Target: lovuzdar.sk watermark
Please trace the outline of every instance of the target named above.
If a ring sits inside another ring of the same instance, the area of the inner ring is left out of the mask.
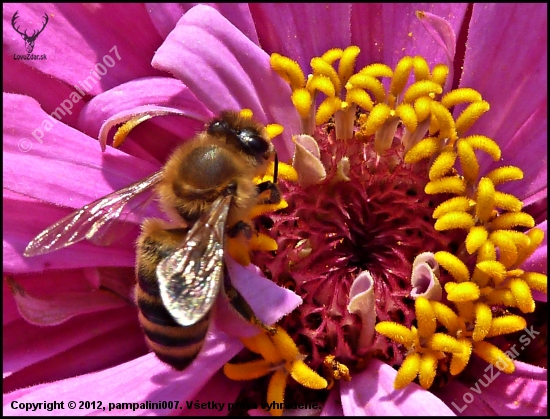
[[[14,60],[46,60],[47,58],[46,54],[33,54],[35,43],[38,37],[43,31],[48,23],[49,19],[48,15],[44,12],[42,28],[38,29],[34,29],[28,28],[21,30],[21,25],[17,26],[18,12],[16,11],[13,16],[11,22],[13,28],[22,38],[24,42],[25,49],[27,53],[23,55],[19,54],[14,54]],[[32,34],[26,33],[30,30],[32,30]]]

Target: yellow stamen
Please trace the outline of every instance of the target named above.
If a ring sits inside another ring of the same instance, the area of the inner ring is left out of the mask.
[[[321,57],[324,60],[330,64],[331,64],[335,61],[341,58],[344,52],[342,49],[338,48],[333,48],[324,53]]]
[[[517,248],[507,231],[503,230],[498,230],[491,233],[489,239],[499,248],[500,252],[500,262],[507,268],[511,267],[517,260],[518,253]]]
[[[472,350],[472,343],[467,339],[463,338],[458,340],[462,348],[462,353],[453,353],[451,361],[450,369],[449,371],[451,375],[456,375],[462,372],[465,368],[469,362],[471,356]]]
[[[456,302],[463,302],[474,301],[480,298],[480,290],[478,285],[472,282],[468,282],[458,283],[449,282],[445,284],[445,289],[448,293],[447,297],[449,301]]]
[[[284,131],[284,127],[282,125],[278,124],[270,124],[266,125],[266,131],[269,138],[269,139],[273,139],[275,137],[279,135]]]
[[[511,291],[506,289],[497,289],[488,294],[485,298],[485,301],[490,305],[503,305],[509,307],[516,307],[517,303]]]
[[[479,270],[487,275],[494,280],[497,285],[501,283],[506,277],[506,267],[501,263],[497,261],[489,260],[480,262],[475,265]]]
[[[449,174],[449,173],[454,166],[457,156],[455,152],[451,150],[446,150],[441,153],[435,160],[430,168],[429,173],[429,180],[434,181],[440,179]]]
[[[469,254],[472,254],[479,249],[488,238],[488,233],[484,226],[473,226],[470,230],[465,240],[465,247]]]
[[[459,116],[456,121],[456,129],[458,133],[462,136],[482,115],[490,109],[490,104],[484,101],[471,103]]]
[[[393,322],[387,321],[383,321],[375,325],[375,330],[379,333],[391,339],[396,342],[404,345],[408,347],[412,345],[414,341],[414,334],[411,330],[404,326],[400,324]]]
[[[306,89],[313,95],[315,91],[319,91],[323,93],[327,96],[332,97],[336,95],[335,89],[333,84],[329,78],[323,75],[318,74],[316,75],[312,75],[308,80],[306,85]]]
[[[263,360],[250,361],[250,362],[235,364],[226,363],[223,368],[225,375],[229,378],[236,381],[240,381],[257,379],[270,373],[272,365],[269,361],[262,359]]]
[[[451,212],[440,216],[434,225],[435,231],[443,231],[453,229],[464,229],[468,230],[472,228],[475,224],[474,218],[468,213],[464,212]]]
[[[247,119],[251,119],[253,117],[253,113],[251,109],[245,108],[239,111],[239,115],[243,118]]]
[[[515,371],[515,366],[512,360],[502,351],[493,345],[489,343],[484,341],[474,342],[473,351],[481,358],[487,362],[496,366],[500,370],[506,373],[510,374]]]
[[[317,110],[315,118],[315,122],[317,125],[321,125],[328,121],[333,114],[341,109],[342,103],[341,99],[337,97],[328,97],[320,104]]]
[[[398,105],[395,110],[395,114],[399,117],[409,132],[413,132],[416,130],[418,123],[417,115],[413,107],[409,104],[401,103],[403,104]]]
[[[516,278],[509,281],[508,286],[517,302],[518,308],[524,313],[530,313],[534,312],[535,308],[535,303],[532,296],[531,291],[527,283],[523,280],[519,278]]]
[[[469,103],[478,102],[482,100],[481,94],[474,89],[468,88],[460,88],[451,91],[447,93],[443,96],[441,100],[441,104],[447,108],[450,108],[458,104],[463,103]]]
[[[388,66],[384,64],[379,63],[375,63],[367,66],[360,70],[359,74],[362,74],[378,78],[381,77],[393,77],[393,70]]]
[[[138,125],[147,120],[152,118],[152,115],[143,115],[141,116],[135,117],[129,120],[123,124],[119,127],[114,135],[113,140],[113,147],[118,148],[125,140],[131,131]]]
[[[531,256],[533,252],[537,249],[542,242],[544,238],[544,231],[538,228],[533,228],[527,234],[530,241],[529,245],[525,248],[520,248],[518,251],[518,259],[516,263],[519,265],[524,262],[527,258]]]
[[[274,344],[277,348],[282,357],[286,360],[294,360],[298,358],[300,354],[296,345],[292,339],[284,329],[279,327],[276,334],[270,337]]]
[[[300,67],[297,62],[289,58],[276,53],[273,53],[270,58],[270,62],[271,66],[279,75],[282,78],[289,83],[293,91],[294,90],[305,86],[305,77]]]
[[[403,362],[397,373],[394,383],[394,389],[398,390],[399,389],[403,388],[409,384],[415,379],[418,374],[420,367],[420,354],[416,353],[412,353],[407,356]]]
[[[491,260],[496,260],[496,249],[493,243],[489,241],[486,241],[478,250],[477,258],[476,263],[478,263],[482,261]]]
[[[457,211],[464,212],[468,212],[472,207],[475,203],[467,197],[462,196],[458,196],[449,199],[440,204],[434,211],[432,217],[436,219],[447,213]]]
[[[418,324],[418,335],[422,337],[429,337],[435,333],[436,327],[436,318],[429,301],[425,297],[420,297],[415,300],[415,309],[416,317]]]
[[[438,102],[432,100],[431,105],[431,112],[438,122],[440,131],[439,138],[447,138],[451,141],[451,145],[457,138],[457,131],[455,126],[455,122],[450,111]]]
[[[535,272],[525,272],[521,277],[530,288],[534,289],[546,294],[547,292],[547,281],[548,283],[547,275]]]
[[[438,151],[440,146],[440,140],[434,137],[429,137],[422,140],[415,145],[409,150],[405,156],[404,160],[406,164],[414,164],[426,158],[430,157]]]
[[[367,136],[375,134],[378,129],[383,125],[390,116],[392,111],[390,107],[384,103],[380,103],[375,106],[369,114],[366,122],[361,128],[362,133]]]
[[[448,271],[458,283],[469,281],[470,277],[468,268],[458,257],[451,253],[444,251],[436,252],[434,256],[439,265],[440,265]]]
[[[282,357],[279,353],[269,337],[264,331],[252,337],[244,338],[240,338],[241,342],[243,343],[246,348],[255,353],[259,354],[267,361],[271,363],[276,363],[282,361]]]
[[[504,166],[499,168],[495,169],[490,172],[485,176],[493,181],[494,185],[502,184],[502,183],[515,180],[519,180],[523,179],[523,174],[522,170],[517,167],[513,166]]]
[[[490,330],[487,336],[488,338],[516,332],[524,329],[527,327],[527,323],[525,319],[517,315],[505,315],[500,317],[494,318],[492,321]]]
[[[338,68],[338,74],[341,81],[342,85],[345,85],[353,73],[355,68],[355,64],[357,57],[360,52],[360,48],[356,46],[348,46],[344,51],[340,60]]]
[[[393,76],[390,87],[390,92],[396,97],[402,92],[406,85],[410,74],[410,72],[413,67],[413,58],[409,56],[404,56],[406,57],[401,58],[395,68]]]
[[[463,349],[462,344],[456,339],[446,334],[442,333],[435,333],[429,340],[428,345],[432,350],[445,352],[450,353],[461,353]]]
[[[413,65],[415,77],[415,80],[419,81],[422,80],[430,80],[430,72],[428,64],[425,59],[421,56],[414,56],[413,59]]]
[[[346,89],[359,88],[368,90],[373,93],[375,98],[376,102],[381,103],[385,101],[386,93],[383,84],[379,80],[374,77],[361,73],[357,73],[350,77],[346,85]]]
[[[474,150],[468,142],[459,140],[457,146],[458,157],[459,157],[464,177],[465,177],[468,182],[473,183],[476,181],[479,173],[480,167]]]
[[[480,341],[484,339],[487,335],[491,329],[492,325],[492,315],[491,308],[487,305],[483,303],[475,303],[475,326],[473,332],[472,337],[474,341]]]
[[[479,135],[468,136],[461,140],[468,143],[472,148],[481,150],[485,152],[491,156],[495,162],[501,159],[501,152],[500,148],[497,143],[488,137],[483,136]]]
[[[274,402],[277,404],[268,411],[274,416],[282,416],[283,412],[283,409],[278,407],[284,402],[284,396],[286,384],[288,373],[282,369],[277,369],[274,373],[269,382],[267,393],[267,403],[270,404]]]
[[[466,184],[465,179],[455,176],[441,178],[435,181],[431,181],[426,184],[424,191],[426,194],[433,195],[431,194],[449,193],[459,195],[463,195],[466,189]]]
[[[456,335],[457,331],[461,328],[461,321],[454,311],[446,305],[440,302],[434,301],[430,301],[434,314],[436,318],[448,331],[449,335]]]
[[[249,250],[266,251],[276,251],[278,248],[277,242],[269,236],[260,233],[260,234],[254,236],[250,239],[249,244]]]
[[[404,95],[404,102],[411,103],[423,96],[428,96],[431,94],[440,94],[442,91],[442,87],[436,83],[432,81],[428,80],[422,80],[414,83],[407,89]]]
[[[313,389],[322,389],[326,388],[328,384],[326,380],[320,376],[315,372],[306,364],[301,360],[297,360],[292,364],[292,368],[290,370],[290,374],[294,380],[295,380],[300,384],[308,388]]]
[[[496,207],[512,212],[518,212],[523,208],[523,203],[517,198],[513,195],[496,191],[495,196],[494,202]]]
[[[494,186],[491,180],[486,178],[481,178],[479,182],[477,191],[476,208],[476,214],[477,218],[483,222],[488,221],[492,214],[494,207],[494,199],[495,191]]]
[[[347,90],[345,99],[347,103],[354,103],[358,105],[367,111],[371,111],[374,106],[373,102],[370,96],[362,89],[356,88],[358,89],[351,89]]]
[[[499,215],[496,219],[491,222],[491,227],[494,229],[510,229],[514,227],[520,226],[530,228],[534,227],[535,222],[532,216],[526,213],[522,212],[517,212],[513,213],[507,213]]]
[[[336,71],[332,66],[320,57],[316,57],[311,60],[311,65],[314,75],[319,74],[326,76],[329,78],[334,86],[336,92],[339,92],[341,88],[340,80]]]
[[[293,91],[291,97],[293,104],[298,112],[302,118],[307,118],[309,117],[313,99],[310,93],[307,89],[303,88],[298,88]]]
[[[423,121],[431,115],[431,105],[432,99],[428,97],[421,97],[415,101],[414,104],[414,109],[416,113],[418,121]]]

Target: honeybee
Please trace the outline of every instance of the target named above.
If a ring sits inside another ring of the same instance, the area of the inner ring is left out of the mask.
[[[119,216],[125,206],[137,196],[146,191],[154,191],[164,212],[177,223],[171,224],[159,219],[146,219],[142,225],[142,231],[137,241],[136,282],[135,293],[139,319],[148,345],[160,360],[180,370],[188,366],[198,354],[204,342],[211,316],[211,309],[222,285],[240,314],[251,322],[270,330],[270,326],[262,325],[244,299],[224,278],[224,248],[226,236],[234,238],[241,234],[249,239],[255,231],[249,216],[251,210],[256,204],[268,203],[277,204],[281,199],[277,184],[277,160],[276,153],[263,125],[236,112],[227,111],[208,123],[205,129],[175,151],[162,169],[146,178],[97,200],[66,217],[44,231],[29,243],[24,253],[27,257],[47,253],[73,244],[84,239],[91,239]],[[271,161],[275,163],[273,180],[256,184],[253,178],[265,174]]]

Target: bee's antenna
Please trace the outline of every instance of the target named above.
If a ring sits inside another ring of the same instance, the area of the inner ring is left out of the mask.
[[[275,151],[274,164],[274,168],[273,183],[275,184],[277,183],[278,171],[278,156],[276,152]]]

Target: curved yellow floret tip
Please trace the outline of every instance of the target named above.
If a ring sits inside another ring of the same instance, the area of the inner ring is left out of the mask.
[[[269,410],[270,414],[273,416],[282,416],[283,412],[283,409],[278,407],[280,405],[284,402],[284,396],[287,378],[288,373],[283,369],[279,369],[274,372],[271,378],[268,385],[267,394],[267,403],[270,404],[275,402],[274,407]]]
[[[405,156],[404,160],[406,164],[413,164],[417,163],[423,159],[428,158],[439,151],[441,142],[438,138],[433,137],[429,137],[422,140],[416,144],[409,150]]]
[[[358,88],[352,89],[347,90],[346,95],[346,99],[345,97],[347,103],[355,103],[366,111],[370,111],[374,108],[374,104],[370,96],[363,89]]]
[[[430,79],[430,72],[428,64],[424,57],[420,56],[413,56],[413,66],[415,78],[416,81],[426,80]]]
[[[238,381],[251,380],[259,378],[268,374],[271,370],[271,365],[268,361],[261,359],[263,360],[252,361],[244,363],[234,364],[226,363],[223,368],[224,374],[229,378],[233,380]]]
[[[356,46],[348,46],[344,51],[339,63],[338,70],[338,74],[341,81],[342,85],[345,85],[354,72],[355,68],[355,64],[357,57],[360,52],[360,48]]]
[[[527,326],[527,322],[523,317],[516,315],[505,315],[500,317],[494,318],[492,321],[490,330],[487,337],[493,337],[513,333],[525,329]]]
[[[466,249],[469,254],[473,254],[475,252],[487,241],[488,237],[488,231],[482,226],[473,226],[469,231],[467,236],[465,240],[465,245]]]
[[[414,132],[418,125],[418,119],[414,107],[409,104],[401,103],[403,104],[398,105],[395,110],[395,114],[400,118],[402,123],[403,123],[409,132]]]
[[[432,101],[430,106],[431,112],[437,121],[439,125],[439,130],[440,132],[439,137],[443,139],[447,138],[454,142],[457,137],[457,131],[455,126],[455,122],[450,111],[438,102]]]
[[[546,294],[547,294],[547,288],[548,280],[547,275],[542,274],[537,272],[525,272],[521,277],[527,284],[531,289],[534,289]]]
[[[385,89],[382,83],[377,79],[375,77],[360,73],[358,73],[351,76],[345,85],[346,89],[360,88],[368,90],[373,93],[376,102],[381,103],[385,101],[386,95]]]
[[[414,340],[414,334],[411,330],[404,326],[400,324],[393,322],[387,321],[383,321],[375,325],[375,330],[379,333],[387,337],[396,342],[404,345],[408,347],[413,344]]]
[[[414,108],[417,115],[418,122],[419,121],[423,121],[428,118],[431,114],[431,105],[432,99],[428,97],[421,97],[415,101],[414,104]]]
[[[517,167],[513,166],[504,166],[493,170],[484,177],[490,178],[495,185],[501,184],[510,181],[523,179],[523,173],[521,169]]]
[[[250,109],[246,108],[239,111],[239,115],[243,118],[247,119],[251,119],[253,116],[253,111]]]
[[[486,112],[490,109],[489,103],[485,101],[481,101],[470,104],[459,116],[456,121],[456,129],[459,134],[462,135]]]
[[[266,125],[266,130],[268,138],[271,139],[279,135],[284,131],[284,127],[282,125],[278,124],[270,124]]]
[[[412,382],[417,376],[420,369],[420,354],[416,353],[412,353],[407,356],[404,360],[402,364],[397,373],[394,383],[394,389],[398,390],[403,388]]]
[[[249,242],[249,250],[266,251],[276,251],[278,248],[277,242],[270,237],[264,234],[259,234],[252,237]]]
[[[475,301],[480,298],[480,290],[478,285],[472,282],[454,283],[450,282],[445,285],[445,289],[448,293],[447,297],[449,301],[456,302],[462,302]]]
[[[292,182],[297,182],[298,178],[298,175],[296,171],[292,166],[285,163],[279,163],[278,168],[278,177],[285,180]]]
[[[341,58],[345,51],[339,48],[333,48],[325,52],[321,57],[321,58],[330,64],[331,64],[335,61]]]
[[[342,103],[341,99],[337,97],[329,97],[324,100],[319,106],[317,110],[315,118],[315,122],[317,125],[321,125],[327,122],[335,113],[341,109]]]
[[[294,106],[302,118],[307,118],[309,117],[313,99],[310,93],[307,89],[303,88],[298,88],[292,92],[291,99]]]
[[[373,135],[386,121],[390,117],[392,109],[387,105],[383,103],[380,103],[375,106],[369,114],[365,123],[361,127],[361,132],[366,136]]]
[[[513,195],[497,191],[496,190],[494,198],[494,205],[497,207],[507,211],[514,212],[518,212],[522,209],[523,205],[522,201],[521,201]]]
[[[315,57],[310,62],[312,69],[314,75],[318,74],[326,76],[330,79],[334,86],[336,92],[339,92],[341,88],[341,84],[340,79],[336,71],[332,66],[332,65],[327,62],[319,57]]]
[[[429,301],[425,297],[420,297],[415,300],[415,311],[416,317],[418,324],[418,335],[422,337],[428,337],[434,334],[436,329],[436,318]]]
[[[267,362],[273,363],[280,362],[282,358],[269,337],[264,331],[252,337],[244,338],[240,338],[241,341],[246,348],[253,352],[261,355]]]
[[[425,389],[429,389],[433,383],[436,375],[438,362],[437,358],[434,354],[430,353],[425,353],[421,358],[419,371],[418,375],[420,385]]]
[[[472,350],[472,344],[467,338],[463,338],[458,340],[462,347],[462,353],[453,353],[452,357],[449,371],[452,376],[456,375],[460,373],[465,369],[469,362],[471,356]]]
[[[474,89],[470,88],[460,88],[451,91],[444,95],[441,99],[441,104],[447,108],[450,108],[458,104],[465,103],[481,102],[482,98],[481,94]]]
[[[464,141],[459,140],[457,146],[457,151],[459,159],[461,164],[462,170],[464,176],[468,182],[473,183],[477,180],[480,170],[480,166],[478,162],[477,157],[473,149],[470,144]]]
[[[436,219],[447,213],[456,211],[463,212],[468,212],[475,204],[475,202],[464,196],[458,196],[449,199],[441,203],[434,211],[432,216]]]
[[[306,89],[313,95],[317,90],[323,93],[328,97],[332,97],[336,95],[335,87],[331,80],[325,75],[318,74],[310,77],[306,85]]]
[[[359,71],[360,74],[368,75],[374,77],[393,77],[393,70],[388,65],[379,63],[375,63],[366,66]]]
[[[494,185],[490,179],[486,178],[481,178],[478,184],[477,190],[476,201],[476,215],[479,220],[483,222],[488,221],[491,216],[494,209],[494,202],[495,190]]]
[[[480,341],[484,339],[488,334],[491,328],[492,324],[492,315],[491,308],[487,305],[483,303],[475,303],[475,324],[473,332],[472,337],[474,341]]]
[[[409,103],[413,102],[419,98],[424,96],[428,96],[431,94],[440,94],[442,91],[442,87],[438,84],[432,81],[428,80],[421,80],[412,84],[406,91],[404,95],[404,102]]]
[[[298,360],[293,363],[291,368],[290,373],[293,379],[303,386],[312,389],[318,389],[316,390],[325,389],[328,385],[327,380],[320,376],[308,366],[303,360]]]
[[[468,137],[463,138],[462,141],[466,141],[472,148],[481,150],[487,153],[492,157],[494,161],[500,160],[501,156],[501,152],[500,148],[496,142],[490,138],[485,136],[479,135],[473,135]]]
[[[289,58],[276,53],[273,53],[270,58],[270,62],[271,66],[279,75],[282,78],[290,84],[292,90],[299,88],[304,87],[306,82],[305,77],[302,70],[296,61]]]
[[[530,313],[534,312],[535,308],[535,303],[533,299],[531,291],[527,283],[523,280],[519,278],[514,278],[507,284],[517,302],[518,308],[524,313]]]
[[[451,253],[444,251],[436,252],[434,256],[439,265],[440,265],[448,271],[458,283],[469,281],[470,277],[469,271],[466,265],[456,256]]]
[[[456,339],[446,334],[442,333],[436,333],[430,338],[428,342],[428,346],[433,350],[437,351],[441,351],[449,353],[459,353],[459,354],[463,351],[463,347],[461,343]]]
[[[511,229],[517,226],[531,228],[535,226],[535,222],[532,216],[526,213],[522,212],[517,212],[513,213],[506,213],[501,215],[491,222],[491,227],[494,229]]]
[[[479,342],[474,342],[473,350],[475,354],[487,362],[497,367],[501,371],[510,374],[515,371],[515,366],[512,360],[501,350],[495,346],[485,341]]]
[[[430,301],[432,308],[437,320],[447,329],[450,335],[456,335],[457,330],[461,327],[460,321],[456,313],[450,308],[446,305],[440,302],[434,301]]]
[[[390,87],[390,91],[394,96],[398,96],[402,92],[406,85],[410,74],[410,72],[413,67],[413,58],[409,56],[404,56],[398,63],[395,68],[393,76]]]
[[[277,348],[282,357],[286,360],[294,360],[298,358],[300,354],[296,345],[288,333],[281,327],[277,327],[277,333],[270,337],[274,344]]]
[[[432,70],[432,75],[431,80],[436,83],[442,86],[444,85],[446,80],[449,73],[449,69],[448,66],[441,64],[437,64]]]
[[[424,189],[425,193],[430,195],[444,193],[449,193],[459,195],[463,195],[466,189],[466,184],[465,179],[455,176],[441,178],[435,181],[431,181],[427,183]]]
[[[138,125],[147,120],[153,117],[150,115],[145,115],[141,116],[135,117],[126,122],[119,127],[114,135],[113,140],[113,147],[118,148],[125,140],[131,131]]]
[[[518,249],[518,258],[517,263],[518,265],[524,262],[528,257],[532,255],[534,251],[538,248],[544,239],[544,231],[538,228],[534,228],[526,233],[530,241],[526,248]]]
[[[434,161],[431,167],[430,167],[428,176],[431,181],[435,181],[444,177],[453,169],[457,156],[455,152],[451,150],[446,150],[441,153]]]
[[[492,260],[485,260],[487,261],[482,261],[476,264],[476,267],[482,272],[492,278],[497,285],[501,283],[506,277],[506,273],[507,271],[505,266],[501,262]]]

